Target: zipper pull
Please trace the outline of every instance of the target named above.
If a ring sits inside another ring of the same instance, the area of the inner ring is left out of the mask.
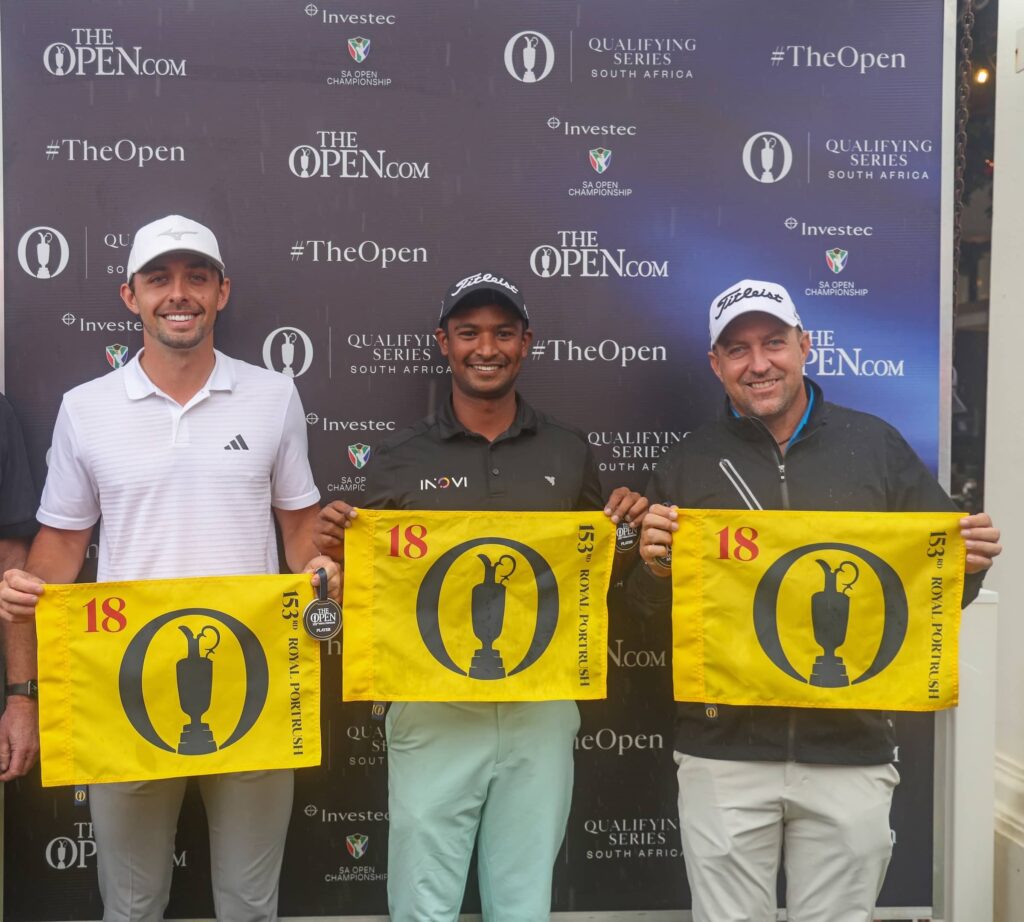
[[[786,478],[785,473],[785,464],[779,464],[778,469],[780,477],[780,481],[785,482]]]

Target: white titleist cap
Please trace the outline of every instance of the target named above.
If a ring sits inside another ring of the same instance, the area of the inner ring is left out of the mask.
[[[195,221],[178,215],[171,215],[146,225],[136,232],[127,265],[127,279],[130,283],[133,275],[154,259],[170,252],[191,252],[205,257],[223,273],[224,267],[216,238],[210,229]]]
[[[775,283],[746,279],[731,286],[713,299],[709,313],[710,346],[714,346],[726,326],[737,317],[750,312],[760,312],[772,315],[792,327],[803,326],[793,302],[785,288]]]

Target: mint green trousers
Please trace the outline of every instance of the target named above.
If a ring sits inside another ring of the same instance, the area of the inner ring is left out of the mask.
[[[545,922],[550,914],[553,863],[561,845],[570,808],[573,779],[573,747],[580,717],[574,701],[517,703],[395,703],[387,715],[390,831],[389,836],[388,898],[391,922],[453,922],[458,918],[474,844],[478,847],[478,872],[484,922]]]

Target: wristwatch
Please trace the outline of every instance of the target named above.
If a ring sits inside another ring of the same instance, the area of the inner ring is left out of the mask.
[[[8,697],[17,695],[28,697],[34,699],[38,699],[38,683],[37,679],[30,679],[24,683],[9,684],[5,686],[5,695]]]

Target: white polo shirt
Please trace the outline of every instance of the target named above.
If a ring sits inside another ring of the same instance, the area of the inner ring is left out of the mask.
[[[46,526],[77,530],[88,528],[101,518],[97,579],[101,581],[217,575],[276,573],[279,569],[272,507],[287,510],[304,508],[320,500],[307,457],[306,425],[300,399],[292,379],[215,352],[215,366],[207,383],[182,407],[153,384],[139,365],[140,351],[125,367],[66,392],[55,426],[49,468],[37,519]]]

